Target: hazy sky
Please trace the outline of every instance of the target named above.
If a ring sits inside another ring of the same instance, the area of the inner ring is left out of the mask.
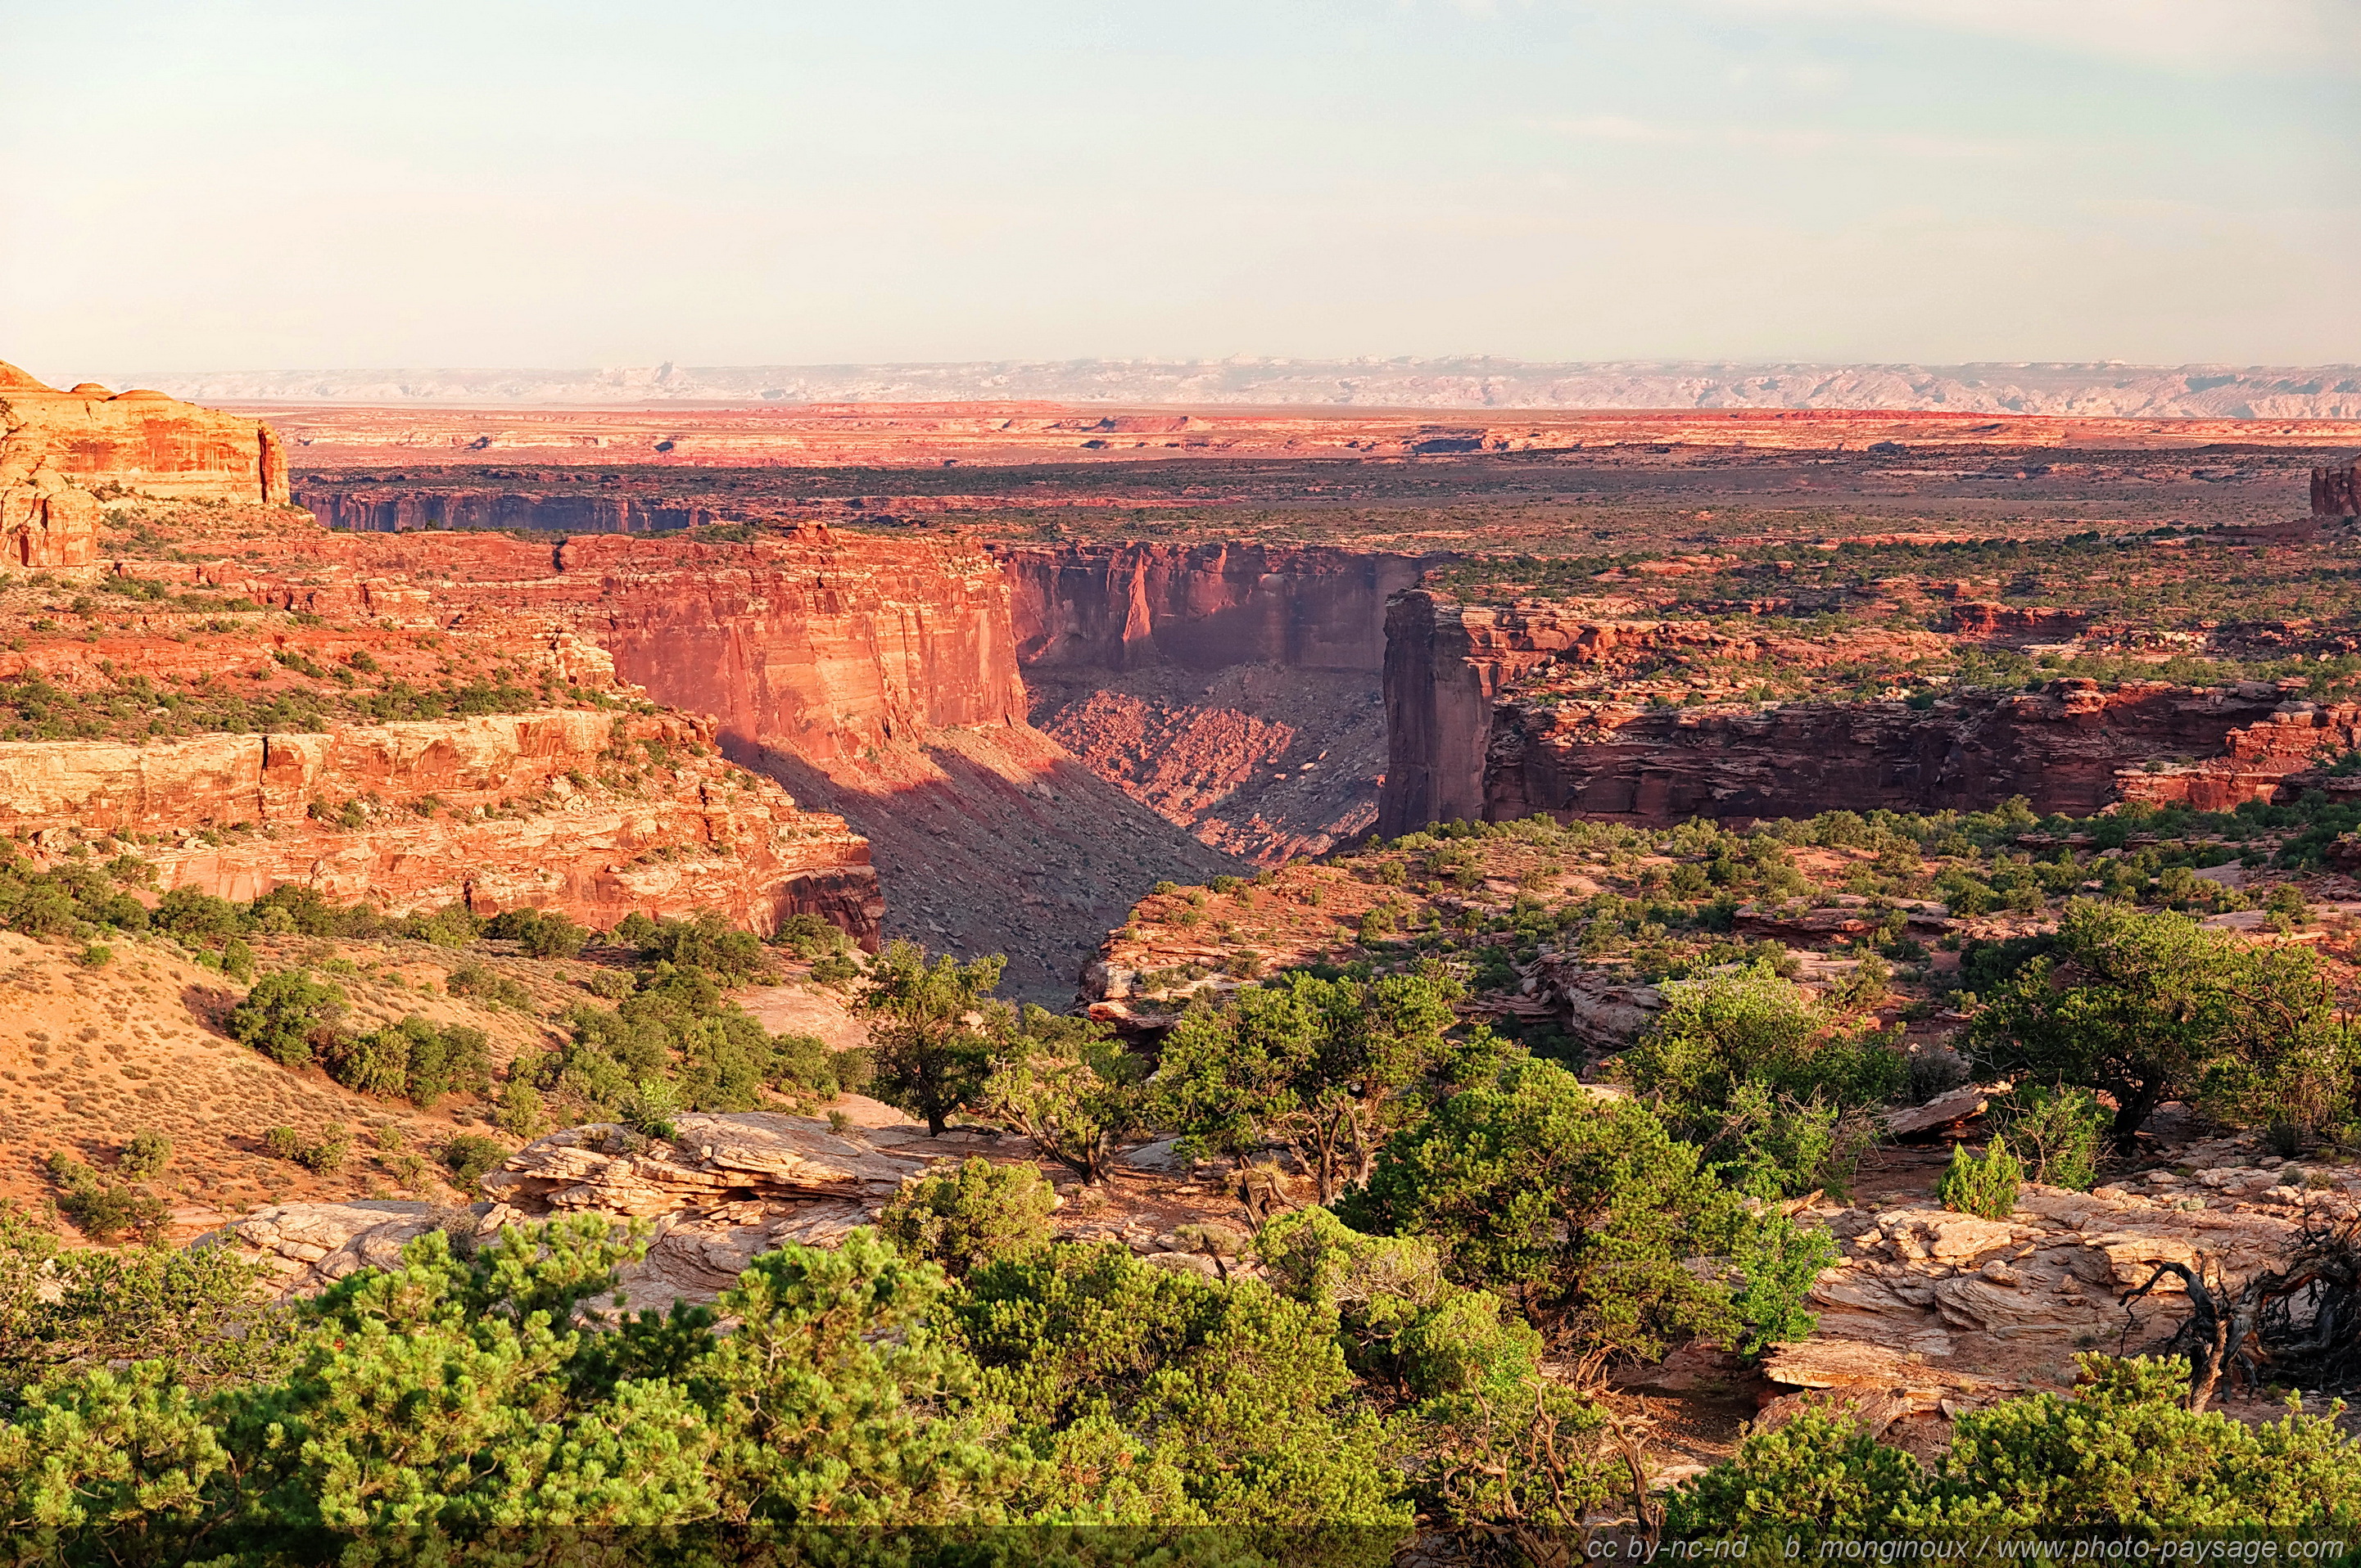
[[[61,383],[102,369],[793,363],[1123,356],[1499,355],[1521,358],[2096,359],[2300,364],[2361,361],[2361,0],[1497,0],[1477,3],[1135,3],[392,0],[0,0],[0,356]]]

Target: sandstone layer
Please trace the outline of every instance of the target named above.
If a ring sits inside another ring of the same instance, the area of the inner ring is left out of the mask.
[[[141,746],[98,741],[0,742],[0,829],[46,839],[92,830],[163,839],[148,853],[165,888],[181,886],[242,901],[287,884],[313,886],[337,902],[366,902],[398,915],[459,903],[482,915],[525,905],[558,910],[603,929],[629,913],[678,916],[708,906],[763,933],[795,912],[819,913],[873,948],[883,907],[866,842],[837,817],[804,810],[776,784],[720,762],[710,726],[683,716],[619,717],[594,708],[344,728],[325,734],[218,734]]]
[[[1323,851],[1370,827],[1384,752],[1378,671],[1382,669],[1385,601],[1449,556],[1250,543],[1130,543],[1005,549],[1000,557],[1009,578],[1014,631],[1039,725],[1133,798],[1219,850],[1266,864]]]
[[[283,448],[269,424],[180,401],[150,389],[116,392],[87,382],[63,392],[0,362],[0,555],[19,566],[81,566],[96,558],[97,491],[166,499],[276,505],[289,500],[288,476]]]
[[[2290,802],[2305,789],[2319,787],[2340,792],[2361,786],[2361,779],[2331,778],[2316,771],[2319,763],[2361,748],[2361,704],[2290,704],[2262,722],[2229,732],[2222,754],[2188,763],[2149,764],[2120,771],[2116,789],[2122,799],[2161,806],[2185,805],[2201,811],[2227,811],[2247,802]]]
[[[2271,719],[2288,693],[2268,682],[2203,689],[2137,681],[2103,690],[2093,681],[2066,678],[2022,694],[1968,687],[1920,707],[1902,702],[1800,701],[1773,706],[1645,707],[1616,701],[1566,702],[1518,696],[1518,679],[1550,663],[1599,662],[1620,648],[1718,635],[1675,623],[1603,621],[1550,606],[1469,608],[1435,593],[1411,591],[1390,605],[1386,682],[1390,755],[1378,828],[1394,835],[1434,820],[1512,818],[1541,810],[1664,824],[1695,816],[1746,818],[1807,816],[1832,809],[1918,811],[1985,808],[2022,794],[2037,811],[2093,812],[2116,798],[2119,771],[2163,756],[2202,758],[2222,751],[2232,732]]]
[[[699,716],[698,731],[737,762],[786,786],[806,812],[840,813],[873,848],[890,909],[880,915],[877,874],[850,843],[826,882],[814,864],[780,909],[817,907],[862,937],[911,936],[936,948],[1008,953],[1013,992],[1062,1006],[1103,933],[1157,879],[1242,870],[1231,856],[1191,839],[1098,777],[1027,722],[1004,572],[987,554],[959,536],[882,537],[807,525],[743,544],[610,535],[538,540],[467,532],[335,533],[286,521],[201,559],[124,561],[115,574],[230,594],[297,620],[240,647],[235,673],[266,681],[279,654],[336,662],[368,650],[328,645],[338,629],[369,624],[410,639],[500,650],[530,674],[646,697]],[[614,846],[596,837],[566,894],[589,905],[609,901],[609,861],[633,861],[632,879],[653,877],[668,847],[673,869],[707,866],[708,831],[685,818],[643,833],[618,823]],[[97,685],[103,664],[149,671],[160,662],[232,655],[160,635],[138,645],[104,635],[41,644],[20,656]],[[751,913],[757,899],[704,877],[680,892],[710,891],[722,908]],[[503,855],[564,857],[538,841],[495,849]],[[390,820],[366,837],[398,847],[401,823]],[[393,654],[374,649],[390,679]]]
[[[1450,557],[1226,543],[1191,545],[1145,543],[1007,549],[999,554],[1010,582],[1011,614],[1020,657],[1029,670],[1078,666],[1112,672],[1165,661],[1202,672],[1251,662],[1317,670],[1378,672],[1384,662],[1384,604],[1395,593],[1416,585],[1428,567]]]

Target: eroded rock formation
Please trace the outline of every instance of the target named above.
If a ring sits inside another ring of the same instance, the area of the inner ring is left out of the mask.
[[[1029,671],[1080,667],[1112,672],[1165,661],[1204,673],[1241,663],[1267,663],[1301,669],[1377,672],[1384,659],[1384,606],[1392,594],[1415,585],[1437,557],[1325,548],[1215,543],[1197,545],[1140,543],[1009,549],[1001,557],[1010,581],[1011,612],[1020,657]]]
[[[567,533],[641,532],[704,526],[719,521],[710,508],[696,502],[667,503],[633,496],[600,496],[503,488],[432,489],[397,484],[349,486],[298,480],[293,483],[293,499],[329,526],[356,532],[481,529],[529,529]]]
[[[1126,543],[1005,550],[1016,646],[1034,696],[1034,720],[1130,796],[1219,850],[1265,863],[1323,851],[1371,824],[1383,751],[1381,693],[1384,602],[1444,557],[1293,545]]]
[[[2260,722],[2231,732],[2225,739],[2224,754],[2190,763],[2148,764],[2118,772],[2117,791],[2122,799],[2161,806],[2186,805],[2202,811],[2228,811],[2246,802],[2290,801],[2305,788],[2346,784],[2361,785],[2361,780],[2331,780],[2313,773],[2320,763],[2361,747],[2361,706],[2345,703],[2326,705],[2293,704]]]
[[[2288,693],[2264,682],[2208,690],[2132,681],[2104,691],[2093,681],[2063,678],[2035,693],[1967,689],[1922,707],[1901,702],[1797,701],[1776,706],[1644,707],[1619,700],[1570,702],[1517,695],[1518,679],[1550,663],[1597,662],[1619,648],[1719,637],[1705,627],[1672,622],[1602,622],[1551,606],[1470,607],[1426,591],[1408,591],[1389,606],[1386,683],[1390,752],[1378,828],[1394,835],[1438,819],[1510,819],[1541,810],[1664,824],[1697,816],[1743,818],[1808,816],[1832,809],[1918,811],[1983,808],[2022,794],[2037,811],[2092,812],[2116,799],[2118,771],[2166,755],[2194,759],[2220,752],[2232,732],[2272,718]]]
[[[2342,466],[2314,467],[2311,475],[2311,499],[2312,513],[2317,516],[2361,516],[2361,460]]]
[[[243,900],[291,883],[401,914],[460,902],[482,915],[524,905],[559,910],[602,928],[632,912],[675,916],[709,906],[763,932],[795,912],[819,913],[873,948],[884,906],[865,841],[839,817],[804,810],[776,784],[721,762],[710,726],[680,715],[621,718],[593,708],[343,728],[324,734],[214,734],[141,746],[104,741],[0,742],[0,829],[33,836],[94,828],[163,837],[148,853],[162,883]]]
[[[0,556],[19,566],[38,567],[86,565],[96,558],[97,489],[168,499],[280,504],[289,499],[287,466],[280,443],[269,425],[179,401],[158,391],[136,389],[117,393],[90,382],[61,391],[0,362]]]

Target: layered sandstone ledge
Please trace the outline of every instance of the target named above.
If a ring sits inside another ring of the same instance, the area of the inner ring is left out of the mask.
[[[884,910],[866,841],[837,817],[805,811],[778,785],[721,762],[711,726],[681,715],[623,717],[590,708],[344,728],[325,734],[203,735],[145,747],[96,740],[0,743],[0,830],[27,835],[45,851],[90,830],[165,840],[147,850],[163,888],[184,887],[241,900],[291,883],[401,915],[459,903],[481,914],[526,905],[557,910],[603,928],[631,912],[675,916],[709,906],[763,933],[794,913],[818,913],[873,947]]]
[[[2244,730],[2258,753],[2293,746],[2308,760],[2351,730],[2351,719],[2318,717],[2278,684],[2252,682],[2215,689],[2129,681],[2106,690],[2092,680],[2063,678],[2030,693],[1966,688],[1919,707],[1901,701],[1798,701],[1774,705],[1647,706],[1627,699],[1565,701],[1524,685],[1546,666],[1611,663],[1637,653],[1676,655],[1691,651],[1745,655],[1748,648],[1699,623],[1609,620],[1551,606],[1468,607],[1432,592],[1408,591],[1390,603],[1386,681],[1389,753],[1378,830],[1397,835],[1437,819],[1508,819],[1543,811],[1664,825],[1692,817],[1804,817],[1832,809],[1922,811],[1986,808],[2020,795],[2037,811],[2089,814],[2119,799],[2129,773],[2159,757],[2214,757]],[[2256,798],[2232,762],[2216,786],[2192,781],[2188,799]],[[1941,652],[1949,645],[1929,632],[1879,634],[1913,645],[1894,652]]]
[[[269,424],[185,403],[152,390],[115,391],[88,382],[60,392],[5,362],[0,364],[0,560],[26,567],[84,566],[96,559],[97,490],[170,499],[280,505],[290,499],[284,450]]]
[[[711,717],[731,747],[763,745],[823,765],[935,729],[1024,724],[1026,701],[1011,638],[1006,580],[987,554],[961,540],[902,540],[845,534],[814,524],[745,545],[609,536],[538,542],[473,533],[339,534],[304,529],[272,540],[268,561],[217,561],[190,570],[194,579],[270,606],[340,618],[383,616],[431,624],[456,633],[500,633],[522,619],[593,641],[612,659],[615,674],[660,703]]]
[[[1216,543],[1200,545],[1146,543],[1005,549],[998,554],[1010,582],[1011,611],[1019,655],[1028,669],[1083,668],[1116,672],[1165,661],[1199,672],[1253,663],[1313,670],[1378,672],[1384,662],[1384,607],[1392,594],[1415,586],[1427,569],[1451,557],[1301,546]]]

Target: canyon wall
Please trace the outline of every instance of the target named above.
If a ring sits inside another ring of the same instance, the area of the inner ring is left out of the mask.
[[[537,541],[477,533],[297,534],[280,546],[282,567],[266,572],[225,564],[205,578],[263,602],[330,614],[426,613],[452,630],[493,631],[522,616],[569,630],[606,651],[619,677],[642,686],[657,702],[713,717],[727,747],[760,745],[827,765],[886,742],[957,726],[1023,724],[1026,700],[1010,635],[1006,582],[987,554],[961,542],[840,534],[817,523],[744,545],[607,536]]]
[[[660,702],[709,717],[712,735],[732,760],[785,786],[805,806],[842,816],[873,853],[887,905],[866,927],[963,953],[1005,952],[1012,995],[1063,1006],[1090,952],[1146,888],[1167,876],[1198,881],[1241,866],[1182,835],[1091,773],[1028,723],[1011,628],[1006,576],[984,552],[957,538],[842,534],[816,522],[744,544],[697,543],[676,536],[540,539],[456,532],[338,533],[290,524],[269,546],[203,563],[142,563],[136,568],[343,622],[384,621],[489,646],[533,647],[533,661],[591,685],[620,676]]]
[[[1369,828],[1383,763],[1384,604],[1447,557],[1297,545],[1137,543],[1005,548],[1016,642],[1034,699],[1033,720],[1129,796],[1220,851],[1266,864],[1323,851]]]
[[[1613,702],[1520,700],[1518,678],[1555,659],[1582,662],[1632,638],[1683,638],[1705,634],[1675,623],[1599,624],[1544,608],[1477,608],[1414,591],[1389,606],[1387,679],[1389,754],[1378,830],[1395,835],[1439,819],[1509,819],[1542,811],[1662,825],[1692,817],[1797,817],[1832,809],[1916,811],[1983,808],[2021,794],[2039,811],[2090,813],[2117,799],[2119,772],[2162,757],[2200,758],[2223,751],[2234,732],[2270,721],[2289,699],[2279,686],[2257,682],[2207,690],[2135,681],[2108,691],[2087,680],[2061,679],[2037,692],[1964,691],[1920,708],[1903,702],[1795,702],[1769,707],[1646,707]]]
[[[2151,763],[2120,772],[2116,784],[2122,799],[2160,806],[2185,805],[2202,811],[2227,811],[2247,802],[2290,803],[2319,777],[2313,772],[2320,764],[2361,748],[2361,704],[2292,704],[2258,723],[2231,732],[2225,738],[2223,754],[2191,762]]]
[[[776,784],[721,762],[711,726],[676,715],[620,717],[598,708],[339,728],[327,733],[201,735],[170,742],[39,741],[0,743],[0,830],[27,835],[38,850],[91,829],[162,840],[146,852],[166,889],[182,886],[242,901],[291,883],[401,915],[460,903],[480,914],[525,905],[558,910],[602,928],[632,912],[675,916],[710,906],[763,933],[799,911],[823,915],[873,948],[883,908],[866,842],[837,817],[803,810]]]
[[[1323,547],[1224,543],[1191,545],[1146,543],[1005,549],[999,554],[1010,584],[1011,612],[1020,660],[1029,669],[1088,668],[1114,672],[1166,661],[1199,672],[1253,663],[1319,670],[1378,672],[1384,662],[1384,607],[1392,594],[1416,585],[1426,569],[1446,557],[1351,551]]]
[[[692,501],[668,502],[633,496],[563,493],[497,488],[435,489],[395,485],[357,487],[299,479],[292,482],[293,499],[332,528],[357,532],[514,529],[571,533],[631,533],[704,526],[720,520],[709,507]]]

